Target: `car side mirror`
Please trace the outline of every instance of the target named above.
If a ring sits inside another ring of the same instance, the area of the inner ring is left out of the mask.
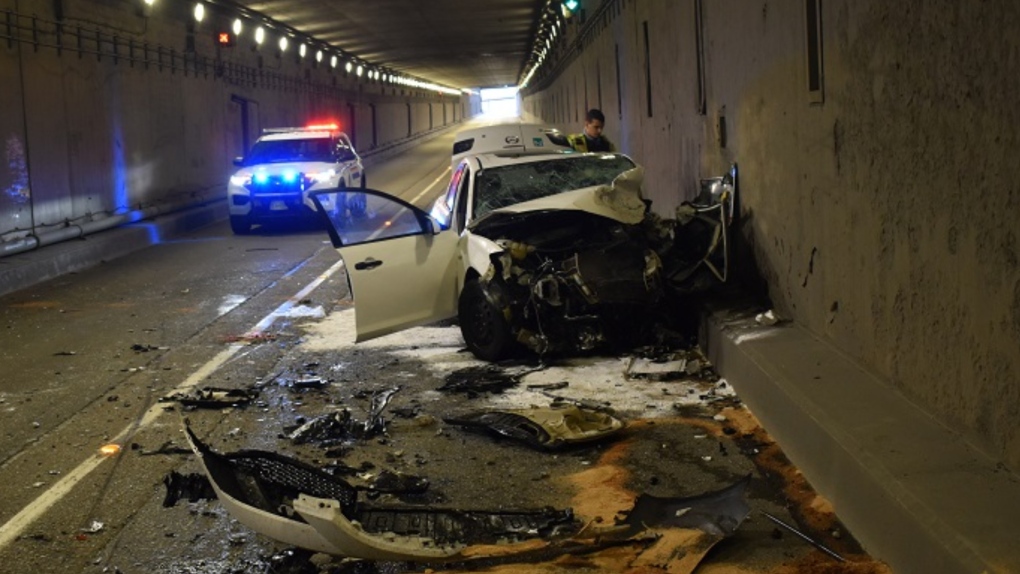
[[[233,159],[233,164],[236,166],[240,167],[244,166],[244,157],[242,156],[238,156]]]

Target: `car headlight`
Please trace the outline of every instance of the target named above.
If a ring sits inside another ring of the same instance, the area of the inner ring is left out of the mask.
[[[247,186],[251,184],[252,180],[252,175],[248,173],[240,173],[234,175],[230,177],[230,184],[236,186]]]
[[[337,173],[335,169],[330,169],[325,171],[309,173],[305,174],[306,178],[311,181],[318,183],[328,182],[334,177],[335,177]]]

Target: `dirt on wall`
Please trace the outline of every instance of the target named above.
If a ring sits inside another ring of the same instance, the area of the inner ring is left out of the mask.
[[[597,58],[609,70],[616,46],[628,70],[621,92],[622,118],[612,118],[626,153],[640,152],[639,162],[676,164],[675,150],[700,150],[700,172],[740,163],[742,233],[779,312],[825,337],[896,386],[934,416],[1016,470],[1020,467],[1020,230],[1014,222],[1020,209],[1020,162],[1016,162],[1020,52],[1020,5],[1010,0],[967,2],[915,0],[896,2],[829,0],[820,3],[821,92],[809,91],[805,2],[721,0],[702,4],[706,113],[700,117],[690,104],[699,84],[690,65],[696,55],[688,3],[625,2],[578,60],[592,70]],[[648,117],[642,75],[634,68],[644,61],[644,44],[633,33],[650,20],[655,113]],[[646,186],[664,190],[676,182],[674,170],[652,169]],[[563,87],[555,81],[534,96],[532,103],[546,102]],[[663,34],[661,22],[674,22],[675,34]],[[561,77],[581,69],[575,61]]]

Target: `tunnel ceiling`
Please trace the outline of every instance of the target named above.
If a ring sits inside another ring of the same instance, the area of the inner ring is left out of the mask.
[[[537,19],[545,0],[239,0],[237,3],[347,52],[372,64],[384,65],[396,71],[455,88],[488,87],[516,84],[530,48]]]

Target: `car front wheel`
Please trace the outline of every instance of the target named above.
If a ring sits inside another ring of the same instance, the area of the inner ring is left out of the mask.
[[[496,361],[511,356],[514,344],[509,326],[501,310],[490,300],[477,278],[466,283],[460,297],[458,313],[462,335],[469,350],[481,360]]]
[[[245,235],[250,232],[251,224],[249,218],[246,216],[239,216],[231,215],[229,219],[232,232],[237,235]]]

